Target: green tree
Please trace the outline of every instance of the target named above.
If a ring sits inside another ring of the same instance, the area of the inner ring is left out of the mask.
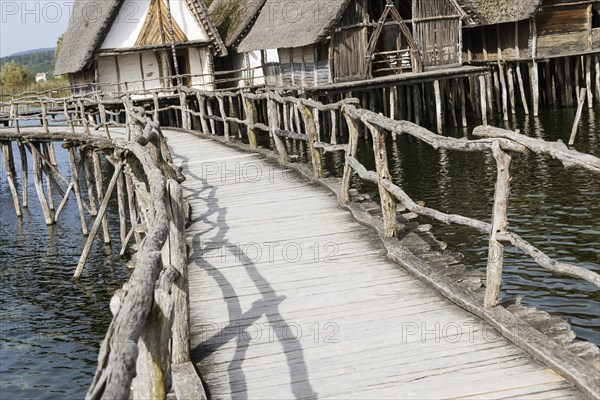
[[[0,73],[0,81],[7,91],[13,92],[26,85],[36,81],[32,71],[21,64],[14,61],[10,61],[2,66]]]

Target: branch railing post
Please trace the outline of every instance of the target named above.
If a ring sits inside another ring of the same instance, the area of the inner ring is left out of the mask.
[[[224,101],[224,99],[222,95],[216,95],[219,107],[219,112],[221,116],[224,130],[224,139],[229,142],[230,136],[230,129],[229,124],[227,120],[227,114],[225,110]]]
[[[492,152],[497,164],[497,178],[495,190],[492,220],[489,242],[487,269],[486,273],[487,277],[484,305],[487,309],[496,306],[499,302],[499,298],[502,282],[502,276],[504,257],[504,246],[498,239],[498,235],[506,232],[508,225],[508,205],[510,193],[510,184],[511,180],[510,173],[511,155],[502,149],[499,142],[495,141],[492,145]]]
[[[344,107],[342,110],[343,115],[347,123],[349,134],[349,139],[346,157],[351,157],[355,158],[357,153],[359,136],[359,130],[357,122],[354,118],[349,115]],[[351,200],[350,192],[351,180],[354,171],[346,160],[344,167],[341,190],[341,200],[343,204],[348,204]]]
[[[267,106],[267,112],[270,132],[275,144],[275,146],[279,155],[280,162],[284,163],[288,163],[288,154],[285,145],[279,136],[277,135],[277,131],[280,127],[277,106],[271,95],[269,96]]]
[[[386,133],[383,128],[371,124],[363,119],[363,121],[366,127],[370,130],[373,140],[376,169],[378,177],[378,185],[380,197],[383,220],[384,237],[389,238],[394,237],[397,232],[397,211],[396,202],[394,198],[383,185],[383,180],[393,180],[389,171],[387,153],[385,141]]]
[[[40,105],[41,107],[41,113],[43,129],[45,133],[49,133],[49,128],[47,110],[47,103],[43,100]]]
[[[319,178],[323,176],[322,158],[320,150],[315,147],[315,144],[318,143],[318,135],[314,119],[312,113],[309,108],[305,106],[302,102],[298,102],[296,107],[302,116],[308,138],[308,144],[311,156],[314,175]]]
[[[256,135],[254,127],[255,119],[255,107],[253,101],[244,94],[242,94],[242,98],[244,106],[244,110],[246,119],[247,133],[249,144],[251,149],[257,149],[257,144]]]

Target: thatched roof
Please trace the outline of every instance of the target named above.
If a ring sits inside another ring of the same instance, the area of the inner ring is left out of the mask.
[[[243,52],[258,50],[301,47],[317,43],[326,37],[344,13],[351,0],[306,0],[302,1],[286,0],[267,0],[256,22],[248,34],[241,42],[238,47],[238,51]]]
[[[78,72],[84,69],[92,59],[95,51],[101,45],[117,14],[121,6],[122,0],[106,0],[102,1],[92,0],[76,0],[71,18],[66,33],[65,33],[54,71],[54,75],[59,75]]]
[[[55,67],[54,74],[59,75],[74,73],[81,71],[90,66],[94,58],[94,54],[103,42],[119,12],[124,0],[75,0],[72,15],[59,52]],[[227,51],[216,28],[213,24],[203,0],[186,0],[188,7],[199,24],[205,28],[217,54],[226,55]],[[189,7],[191,3],[195,7]]]
[[[265,3],[266,0],[214,0],[210,6],[209,11],[211,18],[226,46],[230,47],[234,46],[242,39],[244,34],[250,27]]]
[[[458,5],[464,10],[468,17],[466,22],[468,26],[490,25],[495,24],[513,22],[528,19],[534,14],[541,4],[543,0],[455,0]]]

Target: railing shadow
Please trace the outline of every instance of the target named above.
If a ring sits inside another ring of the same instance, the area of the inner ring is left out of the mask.
[[[192,217],[190,224],[202,224],[208,228],[195,234],[191,241],[191,250],[189,255],[190,267],[196,266],[203,269],[218,285],[227,304],[228,316],[228,323],[211,336],[202,341],[199,345],[191,349],[192,360],[197,364],[234,339],[236,343],[235,353],[228,367],[231,395],[235,399],[248,399],[247,383],[243,368],[245,357],[253,339],[248,329],[264,316],[270,325],[282,329],[274,329],[274,338],[281,346],[287,360],[291,385],[290,389],[296,399],[318,398],[312,387],[301,344],[297,338],[291,338],[283,333],[289,331],[289,326],[279,309],[279,305],[285,300],[286,296],[279,296],[268,280],[261,274],[259,269],[250,257],[242,251],[236,244],[229,241],[228,235],[230,227],[227,223],[227,208],[220,206],[217,194],[219,186],[211,185],[206,179],[191,172],[188,167],[189,158],[181,154],[174,153],[187,177],[197,182],[202,182],[202,187],[198,189],[185,188],[186,198],[202,200],[206,205],[206,209],[200,215]],[[261,298],[253,303],[250,309],[243,311],[234,286],[216,266],[212,264],[206,256],[215,250],[226,252],[236,258],[256,287],[257,293]]]

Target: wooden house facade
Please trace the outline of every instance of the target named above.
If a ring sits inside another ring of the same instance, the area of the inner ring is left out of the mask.
[[[55,71],[56,75],[68,75],[72,85],[80,85],[79,95],[94,88],[101,90],[107,96],[117,97],[125,93],[143,94],[147,91],[172,87],[181,84],[209,90],[213,89],[213,57],[226,55],[227,51],[211,21],[203,0],[171,0],[168,4],[163,0],[110,0],[99,2],[88,0],[77,0],[74,5],[73,14],[58,57]],[[176,75],[181,76],[181,80],[173,79]]]
[[[458,66],[462,64],[462,26],[465,13],[454,0],[310,0],[303,2],[275,0],[251,1],[252,7],[247,6],[247,1],[215,0],[210,8],[211,16],[230,50],[228,65],[222,70],[239,71],[236,86],[275,86],[312,88],[334,83],[408,73],[417,73],[425,70]]]

